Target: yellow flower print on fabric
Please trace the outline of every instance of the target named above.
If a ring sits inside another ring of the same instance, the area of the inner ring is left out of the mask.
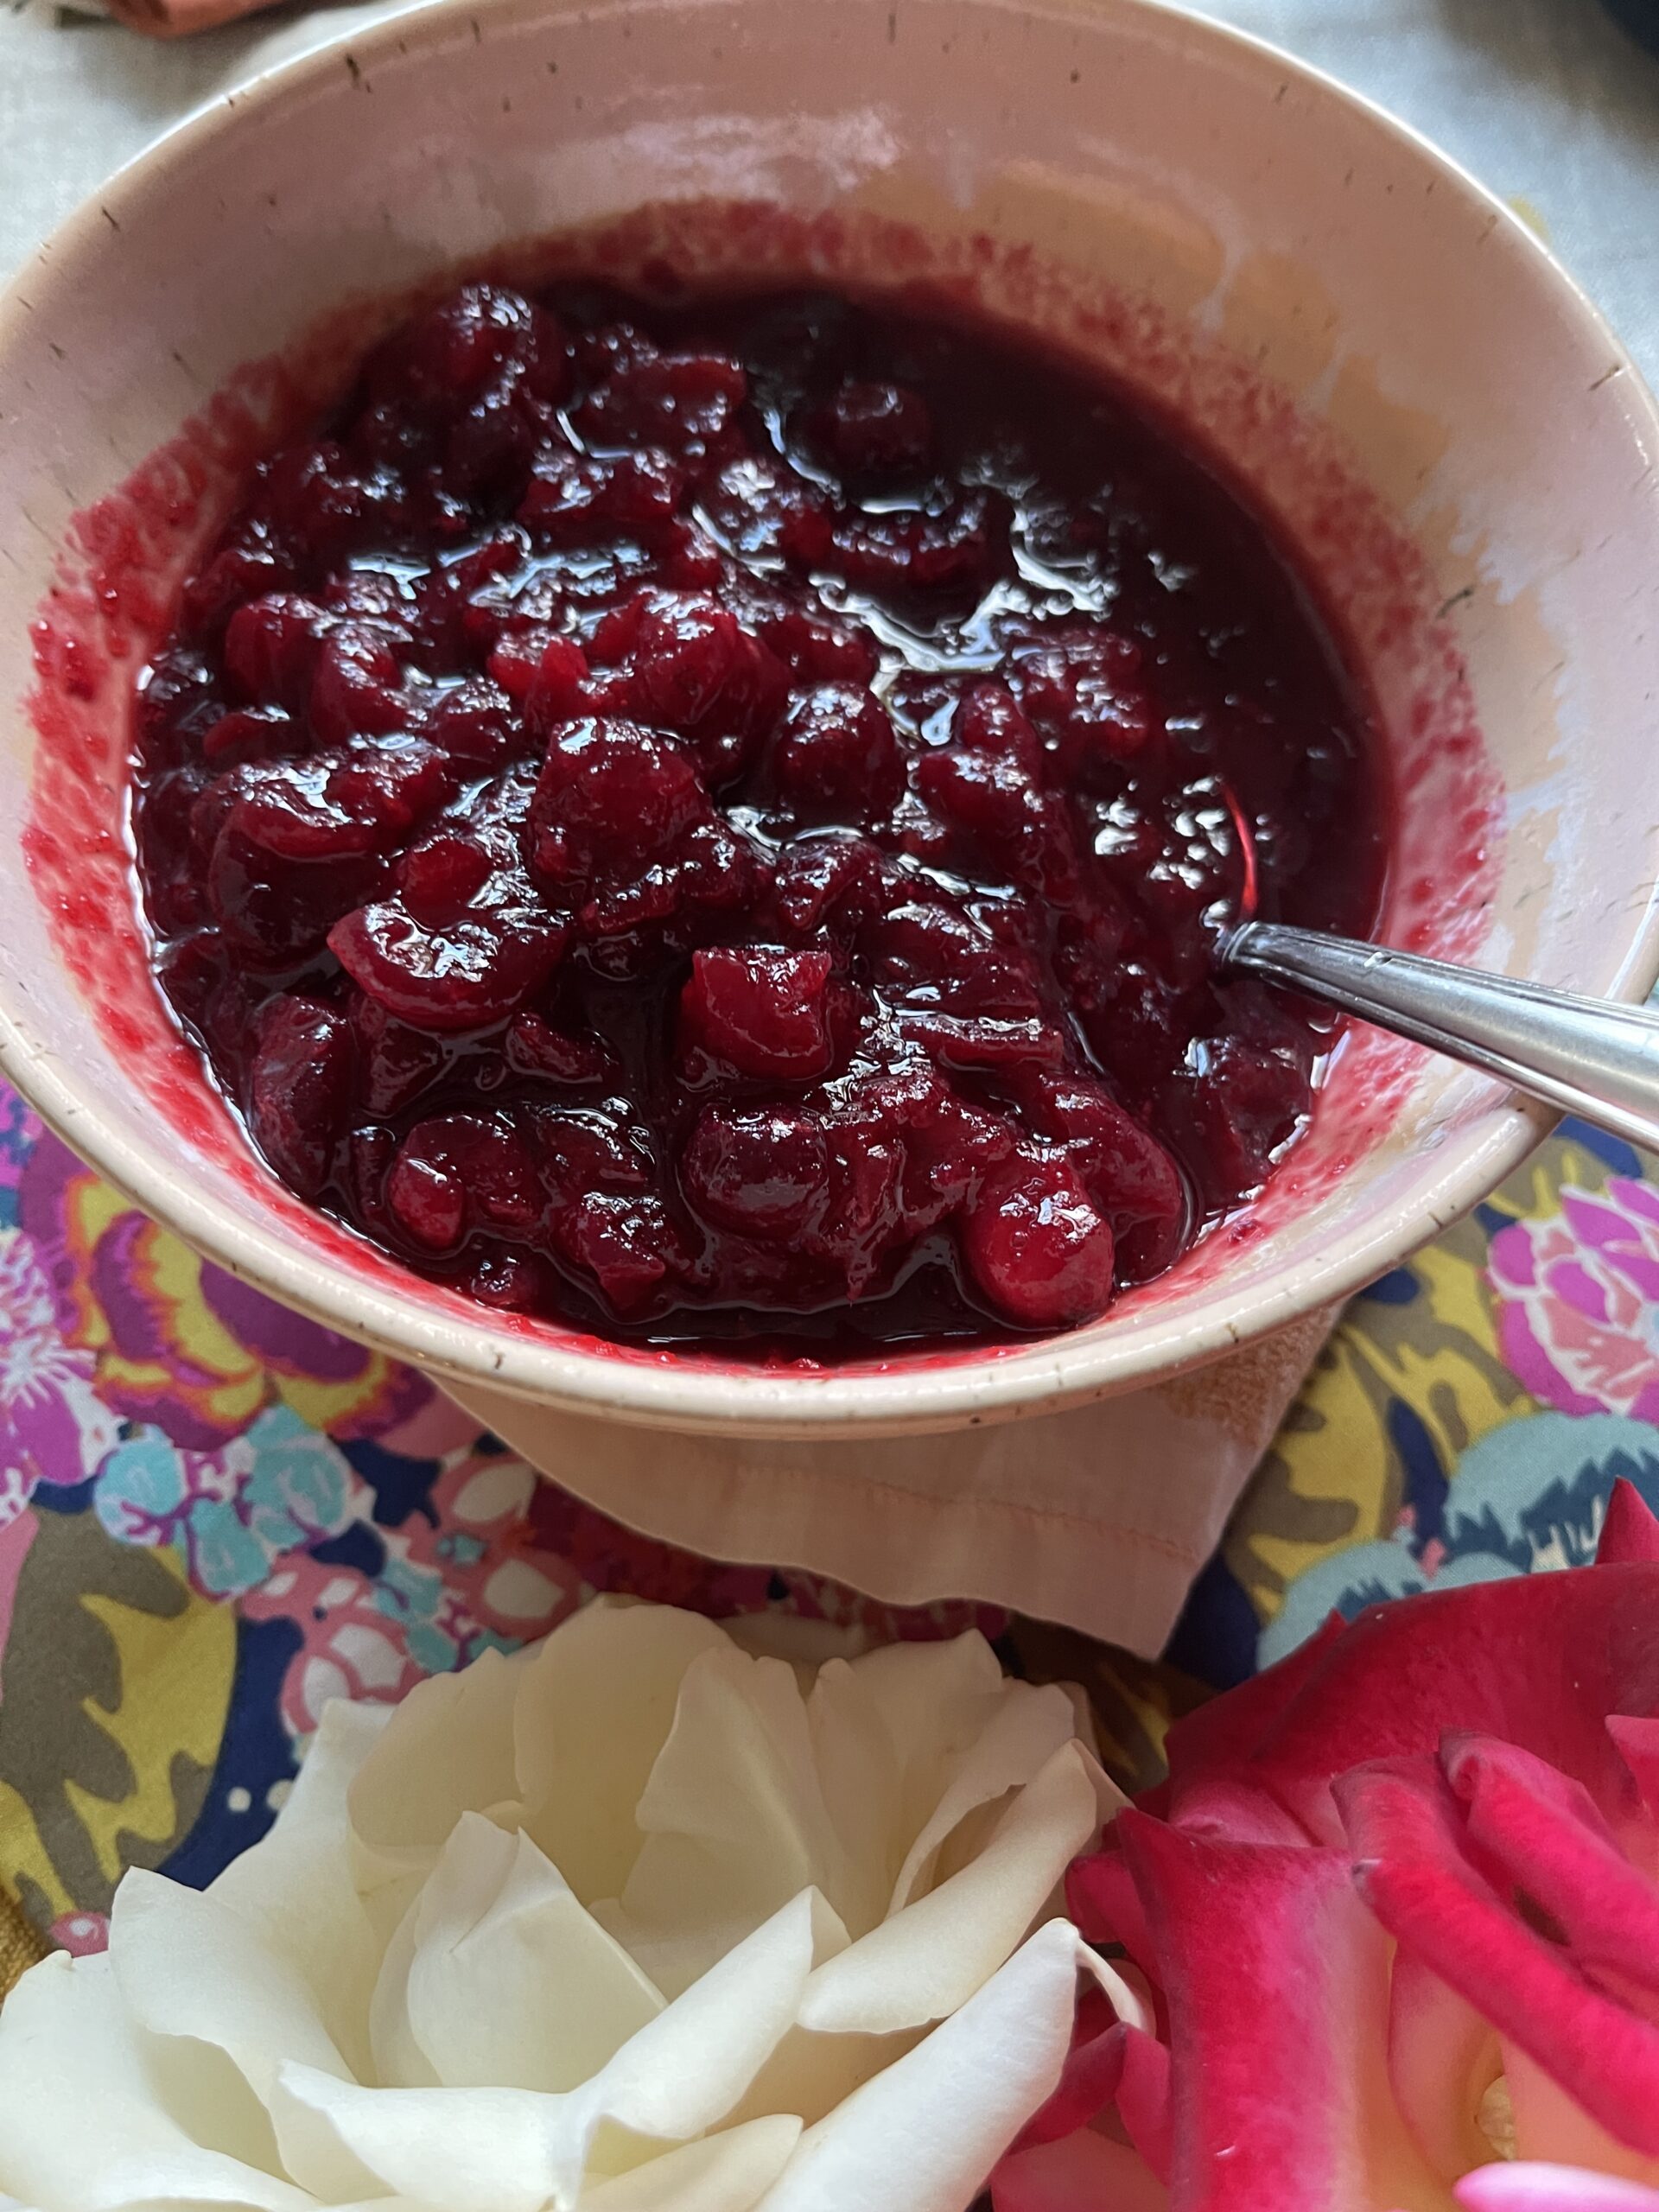
[[[21,1217],[51,1270],[65,1341],[96,1355],[94,1386],[102,1401],[132,1420],[156,1425],[181,1446],[207,1451],[244,1432],[274,1402],[288,1407],[305,1423],[342,1438],[378,1433],[401,1419],[429,1389],[409,1371],[292,1314],[211,1265],[140,1213],[48,1137],[29,1159],[20,1197]]]

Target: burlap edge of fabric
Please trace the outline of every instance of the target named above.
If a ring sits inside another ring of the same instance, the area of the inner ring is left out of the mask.
[[[28,1969],[47,1956],[51,1948],[11,1894],[0,1886],[0,2003],[5,1999]]]

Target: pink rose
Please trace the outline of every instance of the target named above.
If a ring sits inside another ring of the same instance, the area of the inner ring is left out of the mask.
[[[995,2175],[995,2212],[1659,2212],[1659,1526],[1628,1485],[1616,1490],[1595,1567],[1428,1593],[1330,1626],[1272,1670],[1202,1708],[1171,1732],[1169,1781],[1115,1822],[1103,1850],[1071,1871],[1072,1914],[1091,1941],[1121,1946],[1147,1980],[1158,2034],[1082,2012],[1065,2080]]]

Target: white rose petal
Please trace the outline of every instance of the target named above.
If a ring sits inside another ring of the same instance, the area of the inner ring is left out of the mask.
[[[527,1834],[506,1833],[471,1813],[456,1826],[413,1910],[413,1940],[407,1971],[387,1995],[423,2058],[429,2084],[457,2087],[504,2086],[552,2092],[578,2088],[664,2006],[661,1995],[626,1952],[599,1926]],[[381,2079],[392,2079],[382,2060]]]
[[[187,2130],[253,2167],[270,2169],[277,2158],[269,2106],[277,2072],[288,2055],[345,2078],[348,2069],[327,2034],[298,1967],[270,1949],[251,1926],[222,1902],[137,1869],[121,1885],[111,1916],[108,1959],[141,2061]]]
[[[813,1974],[800,2008],[803,2026],[833,2032],[890,2033],[939,2021],[962,2006],[1007,1959],[1042,1910],[1054,1887],[1056,1865],[1064,1867],[1090,1841],[1099,1824],[1096,1789],[1087,1753],[1075,1741],[1060,1745],[1027,1788],[1011,1801],[983,1851],[940,1886],[912,1902]]]
[[[753,2212],[786,2164],[803,2133],[798,2119],[775,2115],[759,2119],[668,2152],[626,2173],[599,2183],[583,2199],[584,2212]]]
[[[515,1804],[518,1796],[513,1741],[516,1700],[535,1656],[534,1650],[507,1657],[488,1649],[460,1674],[429,1677],[397,1712],[394,1723],[368,1752],[351,1784],[347,1812],[358,1853],[359,1886],[365,1891],[426,1872],[463,1813]]]
[[[348,1834],[348,1799],[351,1783],[392,1716],[386,1706],[336,1703],[326,1708],[294,1785],[281,1807],[282,1817],[260,1841],[231,1865],[212,1886],[216,1900],[236,1911],[304,1976],[327,2033],[359,2078],[368,2064],[368,1999],[380,1963],[380,1947],[354,1878],[353,1854],[341,1842]]]
[[[533,2212],[550,2200],[555,2212],[569,2212],[576,2204],[590,2146],[603,2121],[665,2143],[685,2142],[724,2120],[794,2018],[813,1956],[811,1899],[799,1896],[639,2033],[580,2090],[562,2096],[496,2088],[412,2089],[358,2087],[302,2068],[285,2069],[283,2086],[296,2108],[321,2121],[341,2154],[341,2171],[355,2168],[396,2193],[423,2196],[447,2212]]]
[[[1059,1921],[1040,1926],[1065,1868],[1116,1800],[1084,1739],[1071,1694],[1006,1681],[982,1637],[845,1655],[849,1640],[774,1620],[741,1636],[677,1610],[601,1599],[531,1650],[421,1685],[397,1710],[330,1707],[271,1833],[200,1896],[150,1874],[130,1874],[117,1898],[108,1957],[50,1961],[25,1977],[0,2016],[0,2191],[41,2212],[958,2212],[1059,2075],[1080,1968],[1094,1973],[1125,2018],[1141,2018],[1140,1999]]]
[[[760,2209],[765,2212],[910,2212],[918,2206],[960,2209],[967,2204],[1022,2124],[1057,2087],[1070,2042],[1077,1973],[1092,1963],[1086,1947],[1070,1923],[1053,1920],[1039,1931],[955,2014],[902,2057],[860,2088],[809,2133]]]
[[[524,1802],[534,1809],[526,1822],[538,1844],[585,1902],[620,1894],[632,1870],[641,1840],[634,1813],[671,1729],[686,1669],[701,1653],[726,1649],[728,1641],[715,1624],[673,1608],[620,1605],[600,1600],[573,1617],[540,1646],[519,1700],[516,1726],[518,1771]]]
[[[192,2140],[182,2124],[159,2102],[118,1996],[107,1954],[73,1959],[60,1953],[25,1974],[0,2012],[0,2188],[46,2212],[60,2206],[92,2212],[171,2199],[180,2203],[249,2208],[249,2212],[296,2212],[310,2201],[292,2183]]]
[[[849,1891],[847,1869],[815,1763],[805,1707],[793,1669],[778,1658],[752,1658],[729,1647],[699,1656],[684,1675],[675,1723],[639,1802],[637,1820],[645,1837],[617,1910],[604,1916],[665,1992],[683,1990],[764,1918],[804,1889],[817,1888],[838,1912]]]

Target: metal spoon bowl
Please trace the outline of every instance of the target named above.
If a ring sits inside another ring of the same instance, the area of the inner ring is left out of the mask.
[[[1242,868],[1240,917],[1217,940],[1219,964],[1265,976],[1467,1065],[1502,1077],[1519,1090],[1648,1148],[1659,1149],[1659,1016],[1643,1007],[1562,993],[1537,984],[1416,956],[1393,948],[1255,918],[1259,877],[1253,832],[1244,810],[1230,791],[1227,794]]]
[[[1554,991],[1535,984],[1406,953],[1395,949],[1285,925],[1247,920],[1223,936],[1218,950],[1223,965],[1265,976],[1510,1082],[1515,1088],[1641,1146],[1659,1150],[1659,1017],[1644,1008]]]

